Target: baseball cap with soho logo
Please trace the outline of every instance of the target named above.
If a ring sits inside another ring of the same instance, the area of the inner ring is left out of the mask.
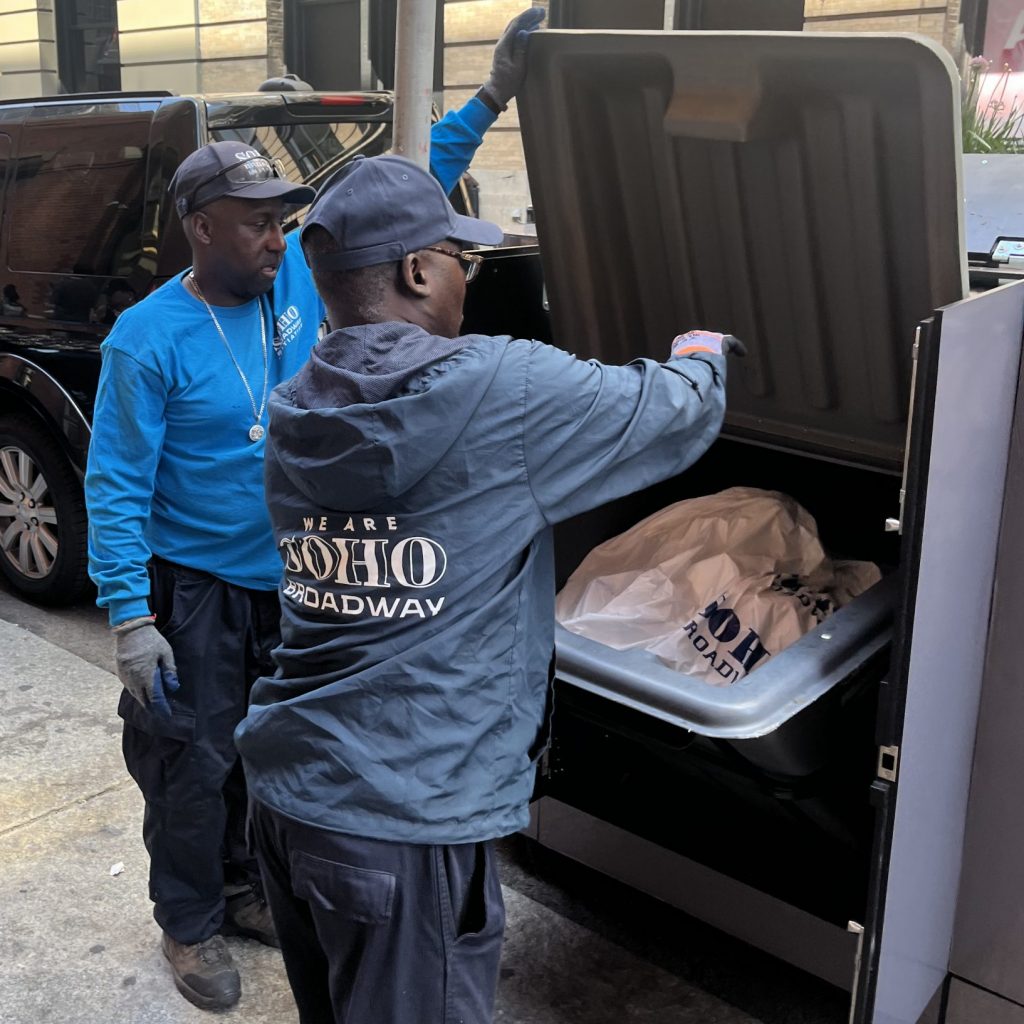
[[[302,228],[303,237],[313,224],[325,229],[337,245],[337,252],[318,252],[313,258],[314,269],[342,271],[402,260],[407,255],[447,239],[465,243],[498,245],[505,236],[500,227],[490,222],[457,214],[438,181],[411,161],[400,157],[387,155],[370,158],[357,156],[337,172],[320,190]]]
[[[305,205],[313,201],[316,193],[312,187],[295,184],[280,176],[274,164],[257,150],[238,142],[225,141],[211,143],[192,153],[179,166],[170,184],[177,213],[182,218],[225,196],[247,199],[280,198],[290,204]]]

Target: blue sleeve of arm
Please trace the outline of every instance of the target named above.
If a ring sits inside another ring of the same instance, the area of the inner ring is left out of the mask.
[[[462,175],[467,169],[487,130],[496,120],[497,115],[478,99],[473,97],[460,110],[447,112],[444,117],[431,127],[430,170],[440,183],[446,194],[450,193]]]
[[[625,366],[609,366],[593,361],[585,362],[555,348],[537,343],[533,347],[526,377],[524,409],[524,460],[535,499],[548,524],[557,522],[682,472],[703,454],[719,434],[725,410],[725,357],[708,354],[672,359],[664,364],[642,359]]]
[[[90,575],[98,589],[98,604],[108,609],[111,625],[150,613],[148,599],[150,589],[147,565],[151,553],[144,537],[165,430],[164,417],[166,390],[160,376],[120,350],[105,346],[96,404],[85,486],[89,523],[88,543]]]

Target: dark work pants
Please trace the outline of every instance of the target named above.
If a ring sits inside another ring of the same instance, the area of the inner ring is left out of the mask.
[[[233,731],[245,714],[251,687],[257,676],[274,672],[269,653],[280,643],[280,610],[277,592],[253,591],[234,586],[207,574],[155,559],[151,566],[151,603],[158,627],[173,649],[181,687],[171,698],[173,713],[169,720],[148,713],[125,690],[118,711],[124,720],[123,749],[126,765],[145,798],[143,837],[150,856],[150,893],[157,922],[175,940],[189,945],[217,934],[224,919],[224,884],[258,879],[257,865],[245,847],[247,798],[242,766],[233,744]]]
[[[492,843],[436,846],[393,843],[332,833],[295,822],[253,800],[251,807],[251,828],[264,884],[302,1024],[491,1024],[505,921],[504,908]]]

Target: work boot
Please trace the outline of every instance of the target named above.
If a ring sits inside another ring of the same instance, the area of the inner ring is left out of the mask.
[[[220,934],[250,938],[275,948],[281,948],[262,886],[259,881],[250,881],[239,885],[228,885],[224,886],[225,912]]]
[[[188,945],[180,943],[164,932],[162,938],[162,949],[172,969],[176,986],[181,994],[189,1001],[198,1007],[209,1010],[229,1008],[238,1002],[241,993],[240,978],[223,938],[217,935],[198,943]]]

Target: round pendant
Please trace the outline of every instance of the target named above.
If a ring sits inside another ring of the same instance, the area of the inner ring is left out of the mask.
[[[264,437],[265,431],[261,424],[256,423],[251,427],[248,433],[249,439],[254,442],[261,440]]]

